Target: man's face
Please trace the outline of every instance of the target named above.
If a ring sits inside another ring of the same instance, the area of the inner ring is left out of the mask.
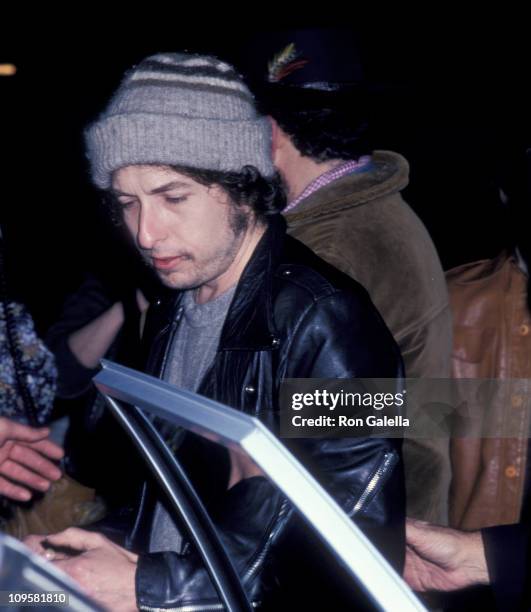
[[[252,214],[247,206],[237,207],[231,202],[228,195],[218,186],[205,186],[188,177],[165,166],[131,165],[114,172],[112,190],[122,208],[125,223],[144,259],[153,267],[164,284],[175,289],[186,289],[198,287],[222,279],[226,282],[242,244]]]

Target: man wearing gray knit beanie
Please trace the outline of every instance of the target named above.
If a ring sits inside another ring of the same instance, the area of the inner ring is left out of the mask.
[[[143,258],[170,291],[150,305],[142,339],[149,353],[145,370],[169,382],[258,417],[272,432],[279,433],[279,386],[284,378],[402,377],[400,352],[362,287],[321,260],[299,242],[287,236],[280,212],[285,202],[272,168],[270,123],[256,111],[251,93],[231,66],[212,57],[162,52],[146,59],[129,71],[103,114],[86,131],[87,150],[95,185],[106,192],[113,214],[122,221]],[[164,430],[163,435],[176,446],[179,459],[190,468],[190,478],[199,491],[208,493],[205,502],[213,512],[216,528],[252,605],[267,609],[316,608],[323,597],[330,609],[340,609],[344,602],[322,566],[315,577],[317,552],[293,508],[251,461],[190,434],[176,439],[175,432]],[[73,529],[49,537],[34,536],[28,541],[37,552],[53,558],[58,547],[56,564],[77,579],[93,597],[112,610],[185,608],[218,609],[220,597],[196,550],[181,535],[173,518],[148,482],[145,486],[142,505],[126,550],[98,534]],[[404,498],[399,439],[338,437],[293,439],[290,448],[381,550],[393,566],[401,572],[404,554]],[[65,559],[64,548],[81,553]],[[374,474],[385,474],[375,487]]]

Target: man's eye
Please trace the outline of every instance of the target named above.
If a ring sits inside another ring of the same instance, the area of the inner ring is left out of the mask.
[[[166,196],[165,198],[167,203],[173,204],[177,204],[184,201],[184,199],[185,201],[187,196]]]
[[[135,203],[134,201],[118,201],[120,207],[125,210],[129,209],[133,207]]]

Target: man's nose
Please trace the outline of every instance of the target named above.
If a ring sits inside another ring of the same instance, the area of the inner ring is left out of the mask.
[[[150,250],[154,248],[156,244],[164,240],[166,236],[166,229],[163,216],[157,208],[152,206],[142,206],[139,213],[137,233],[137,244],[141,249]]]

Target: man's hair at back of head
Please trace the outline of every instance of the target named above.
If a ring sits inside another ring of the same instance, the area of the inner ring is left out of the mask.
[[[273,107],[269,112],[281,128],[291,139],[294,145],[302,155],[309,157],[318,162],[322,162],[334,159],[355,160],[364,155],[370,155],[373,149],[368,130],[368,122],[363,120],[359,123],[345,111],[332,108],[312,109],[289,109],[285,110]]]

